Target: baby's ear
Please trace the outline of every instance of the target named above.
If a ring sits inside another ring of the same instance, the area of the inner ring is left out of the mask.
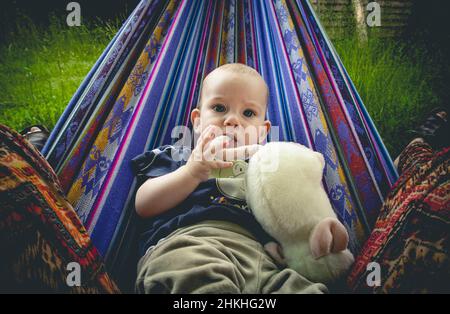
[[[269,120],[265,120],[263,126],[258,127],[258,142],[259,144],[264,143],[265,139],[266,140],[271,128],[271,123]]]
[[[196,109],[193,109],[190,116],[191,118],[191,122],[193,126],[193,130],[198,133],[200,133],[200,109],[198,108],[194,108]]]

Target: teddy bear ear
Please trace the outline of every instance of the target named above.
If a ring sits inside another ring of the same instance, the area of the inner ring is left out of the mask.
[[[322,170],[325,166],[325,162],[324,157],[321,153],[317,152],[315,152],[316,155],[320,162],[322,166]]]

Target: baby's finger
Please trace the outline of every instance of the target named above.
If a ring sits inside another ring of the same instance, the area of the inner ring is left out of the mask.
[[[222,154],[221,153],[225,146],[226,147],[231,141],[231,139],[227,136],[219,136],[213,140],[208,143],[204,149],[204,154],[205,158],[208,158],[205,160],[221,159]]]
[[[195,148],[201,152],[203,155],[203,152],[211,141],[215,138],[215,133],[212,128],[208,127],[201,135],[198,140]]]
[[[209,125],[205,130],[205,132],[203,132],[198,142],[199,146],[200,144],[202,148],[202,151],[204,151],[209,142],[210,142],[222,134],[222,132],[220,128],[216,126],[212,125]]]
[[[233,162],[217,160],[211,162],[211,168],[215,169],[222,168],[228,168],[233,166]]]
[[[241,160],[247,159],[251,157],[258,151],[261,146],[262,145],[256,144],[252,144],[254,145],[248,145],[231,148],[223,149],[222,154],[222,159],[226,161],[242,159]]]
[[[202,142],[209,137],[210,137],[212,129],[212,127],[211,125],[202,131],[198,139],[196,144],[198,145]]]

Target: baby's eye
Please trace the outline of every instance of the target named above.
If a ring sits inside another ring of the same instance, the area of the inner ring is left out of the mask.
[[[255,112],[249,109],[248,109],[244,111],[244,116],[249,117],[251,117],[255,115]]]
[[[226,111],[226,107],[224,105],[220,104],[215,104],[217,105],[213,105],[213,110],[217,112],[224,112]]]

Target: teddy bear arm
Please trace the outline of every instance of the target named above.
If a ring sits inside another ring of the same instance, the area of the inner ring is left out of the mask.
[[[317,224],[314,228],[310,236],[309,242],[312,255],[317,259],[331,253],[337,253],[342,251],[346,249],[348,245],[349,239],[348,233],[343,225],[337,218],[333,218],[329,217],[324,219]]]
[[[287,265],[286,260],[283,253],[283,249],[280,244],[274,241],[270,241],[272,242],[269,242],[264,245],[264,249],[267,253],[277,264],[281,266],[285,266]]]

